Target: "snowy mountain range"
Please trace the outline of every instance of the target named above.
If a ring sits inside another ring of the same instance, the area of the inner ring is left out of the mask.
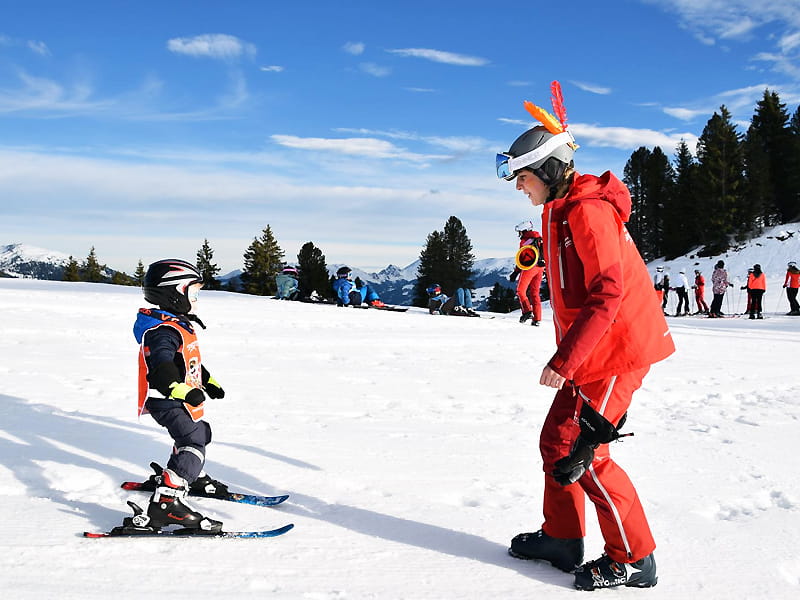
[[[677,273],[683,268],[691,281],[694,270],[699,269],[708,279],[717,260],[724,260],[731,279],[735,282],[746,281],[747,269],[758,262],[766,274],[771,286],[781,286],[788,261],[800,261],[800,223],[790,223],[770,228],[760,236],[733,246],[722,255],[710,257],[698,257],[696,250],[669,261],[661,259],[651,262],[648,266],[653,270],[658,266],[665,266],[666,271]],[[62,253],[19,243],[0,246],[0,276],[53,280],[60,280],[69,257]],[[386,303],[404,305],[411,303],[419,262],[416,261],[403,268],[391,264],[377,272],[370,272],[352,266],[353,275],[372,285]],[[507,279],[514,267],[514,257],[494,258],[477,260],[474,265],[474,303],[482,309],[495,282],[507,287],[515,286]],[[219,279],[226,281],[236,278],[241,272],[237,270],[227,274]],[[334,275],[341,264],[328,265],[329,272]]]

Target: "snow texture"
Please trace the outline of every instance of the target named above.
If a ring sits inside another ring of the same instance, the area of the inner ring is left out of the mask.
[[[0,509],[4,519],[0,573],[5,598],[154,598],[402,599],[573,598],[572,577],[544,563],[514,560],[505,551],[514,534],[540,528],[542,481],[537,435],[554,393],[536,384],[542,367],[555,349],[549,308],[539,329],[517,323],[518,312],[491,320],[436,316],[414,307],[404,314],[287,302],[222,292],[202,292],[198,312],[209,328],[199,333],[205,363],[227,391],[226,398],[206,403],[215,438],[208,450],[208,473],[243,491],[266,494],[291,493],[289,502],[272,509],[201,499],[193,503],[232,529],[273,528],[293,521],[293,532],[268,540],[168,539],[83,539],[83,530],[108,530],[129,513],[125,499],[146,502],[147,496],[119,489],[120,481],[147,477],[150,460],[166,461],[171,447],[168,436],[148,417],[136,419],[136,346],[130,329],[137,309],[143,305],[139,289],[97,284],[0,279],[0,310],[3,316],[0,377]],[[626,429],[637,435],[613,446],[612,453],[636,483],[657,540],[658,586],[651,590],[596,592],[611,597],[723,600],[754,598],[788,599],[800,596],[800,482],[795,444],[800,426],[800,380],[797,376],[799,318],[783,316],[788,308],[781,286],[786,261],[800,258],[796,245],[764,239],[729,256],[733,275],[760,261],[770,277],[765,303],[768,320],[670,318],[678,353],[653,368],[634,398]],[[589,506],[586,559],[598,557],[604,546]],[[701,259],[705,276],[716,259]]]

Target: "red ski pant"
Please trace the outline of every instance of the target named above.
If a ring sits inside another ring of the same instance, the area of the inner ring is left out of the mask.
[[[585,495],[594,503],[607,554],[617,562],[634,562],[650,554],[655,549],[655,543],[635,488],[625,472],[610,457],[608,444],[598,446],[591,466],[578,481],[568,486],[559,485],[551,475],[556,461],[568,454],[580,431],[577,416],[582,402],[587,402],[610,422],[616,425],[628,409],[634,391],[639,388],[648,368],[589,383],[576,387],[568,386],[558,391],[543,425],[540,438],[540,449],[544,464],[545,480],[543,510],[545,520],[542,527],[547,535],[557,538],[585,538]]]
[[[698,311],[703,311],[708,312],[709,308],[704,299],[704,286],[698,286],[695,290],[695,297]]]
[[[517,294],[521,307],[523,313],[528,312],[533,312],[533,320],[537,321],[541,321],[541,309],[540,288],[543,276],[543,267],[533,267],[521,272],[517,285]]]

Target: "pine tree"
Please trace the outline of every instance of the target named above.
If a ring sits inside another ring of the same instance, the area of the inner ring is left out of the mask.
[[[421,252],[417,274],[418,278],[415,286],[413,306],[427,307],[428,299],[426,288],[435,283],[439,284],[446,293],[451,294],[459,287],[470,289],[474,286],[472,269],[475,259],[472,253],[472,244],[462,223],[457,217],[451,216],[446,223],[443,231],[435,231],[428,235],[425,246]]]
[[[706,223],[706,246],[702,252],[703,255],[715,255],[728,248],[730,235],[736,232],[736,227],[740,222],[746,200],[744,193],[745,184],[744,175],[744,162],[741,138],[727,108],[723,105],[708,121],[698,141],[697,149],[698,165],[698,192],[706,197],[704,204],[708,207]]]
[[[258,295],[274,295],[276,291],[275,275],[280,272],[283,264],[284,253],[275,239],[269,225],[267,225],[260,238],[255,238],[244,254],[244,269],[241,276],[242,283],[246,293]]]
[[[674,185],[671,201],[665,208],[663,212],[664,230],[664,254],[669,258],[684,254],[692,248],[701,244],[701,233],[703,229],[703,213],[699,205],[699,199],[696,194],[697,176],[697,164],[685,140],[681,140],[677,147],[674,162]]]
[[[447,255],[449,269],[447,275],[440,284],[452,294],[453,290],[459,287],[470,289],[475,286],[472,278],[474,274],[473,269],[475,258],[471,241],[463,224],[457,217],[451,216],[445,225],[443,234]]]
[[[516,297],[515,291],[509,288],[503,286],[499,283],[495,283],[487,299],[487,308],[489,312],[508,313],[519,308],[519,303]]]
[[[777,93],[766,90],[758,103],[745,139],[745,151],[748,188],[750,203],[749,210],[742,215],[740,226],[746,227],[750,224],[752,233],[760,233],[762,225],[771,225],[790,221],[799,216],[798,195],[800,191],[800,176],[797,172],[799,165],[794,149],[794,137],[785,104],[781,103]]]
[[[216,275],[220,272],[220,268],[213,262],[213,251],[207,239],[204,239],[204,242],[200,250],[197,251],[196,260],[196,265],[203,279],[205,287],[212,290],[217,290],[221,287],[220,282],[216,279]]]
[[[120,271],[115,271],[112,276],[111,280],[111,284],[116,285],[132,286],[136,284],[135,280],[124,272]]]
[[[413,302],[413,306],[424,307],[428,305],[428,297],[426,289],[431,285],[437,283],[441,284],[441,280],[445,274],[443,266],[447,260],[447,253],[442,231],[434,231],[427,236],[426,243],[420,254],[420,261],[417,272],[418,277],[415,286]]]
[[[81,278],[85,281],[95,283],[102,282],[106,279],[103,274],[103,270],[105,269],[105,265],[100,265],[96,256],[95,249],[92,246],[89,254],[81,267]]]
[[[68,262],[64,270],[63,277],[63,281],[70,281],[72,282],[81,281],[78,262],[74,257],[70,255],[68,259]]]
[[[647,239],[646,249],[642,253],[646,260],[651,260],[665,254],[665,246],[667,242],[664,232],[664,214],[673,202],[674,185],[675,173],[669,160],[661,148],[657,146],[653,150],[646,162],[647,209],[648,216]]]
[[[134,276],[135,284],[139,286],[143,286],[144,278],[146,272],[143,263],[139,258],[136,270],[135,269]]]
[[[647,162],[650,156],[650,150],[645,147],[640,147],[634,151],[624,167],[624,175],[623,180],[630,192],[632,205],[630,217],[627,224],[627,229],[643,256],[649,254],[645,250],[649,245],[649,209],[647,193]]]
[[[314,291],[323,298],[332,298],[333,294],[326,263],[326,259],[322,251],[309,241],[302,246],[297,256],[299,274],[298,279],[298,288],[302,297],[310,297]]]

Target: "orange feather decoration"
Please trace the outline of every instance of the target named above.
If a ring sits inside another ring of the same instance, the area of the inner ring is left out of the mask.
[[[546,127],[548,131],[549,131],[555,135],[563,132],[563,127],[554,116],[544,109],[528,101],[524,101],[524,107],[532,116]]]

